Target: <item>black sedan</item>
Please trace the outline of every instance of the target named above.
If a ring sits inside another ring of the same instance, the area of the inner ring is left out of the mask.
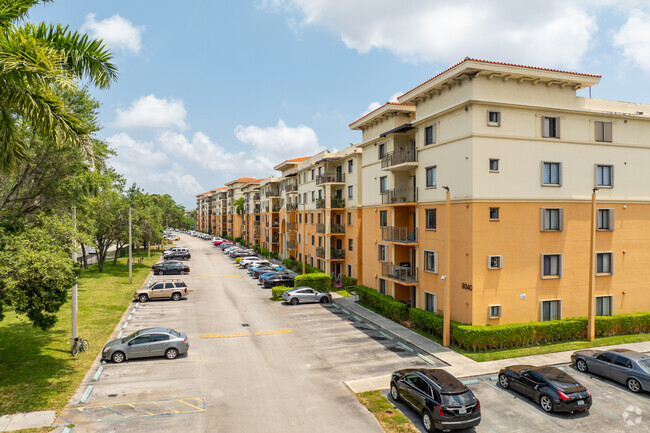
[[[477,426],[481,421],[480,403],[469,388],[461,383],[456,377],[441,369],[414,369],[401,370],[394,372],[391,377],[390,390],[392,398],[396,401],[403,400],[420,414],[426,431],[431,433],[435,429],[447,431],[454,429],[463,429]]]
[[[262,278],[263,285],[265,288],[269,288],[277,286],[281,286],[294,287],[294,278],[290,276],[283,273],[277,273],[272,275]]]
[[[582,372],[592,372],[626,385],[632,392],[650,391],[650,356],[634,351],[626,349],[615,349],[607,351],[590,350],[581,350],[573,353],[571,357],[572,361],[578,370]]]
[[[545,366],[540,368],[528,365],[514,365],[501,370],[498,376],[499,384],[505,389],[510,389],[526,396],[538,403],[545,412],[571,412],[588,410],[592,403],[591,393],[576,380],[558,368]]]
[[[165,261],[160,263],[154,264],[152,267],[153,273],[157,275],[180,274],[189,274],[190,270],[189,266],[182,263],[178,261]]]
[[[168,251],[170,252],[163,253],[163,258],[166,260],[189,260],[191,256],[189,252],[187,251]]]

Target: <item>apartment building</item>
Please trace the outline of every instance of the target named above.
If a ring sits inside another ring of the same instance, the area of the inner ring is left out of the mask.
[[[249,182],[242,187],[242,192],[244,199],[243,217],[244,219],[244,230],[241,237],[247,242],[259,246],[261,237],[260,232],[261,209],[260,202],[260,180],[254,180]]]
[[[196,212],[196,221],[197,229],[204,232],[208,232],[208,201],[210,192],[206,192],[196,195],[197,203]]]
[[[403,94],[396,103],[389,103],[350,124],[350,129],[362,131],[360,193],[361,249],[360,282],[418,308],[441,313],[445,284],[449,284],[452,320],[480,325],[549,320],[587,315],[590,277],[592,192],[596,192],[596,315],[607,315],[650,310],[648,290],[650,247],[650,171],[650,105],[579,97],[575,91],[598,84],[600,76],[470,59],[465,60]],[[450,205],[446,205],[446,188],[450,194]]]
[[[287,160],[274,167],[274,169],[281,172],[279,193],[280,195],[279,226],[278,235],[279,253],[282,258],[298,258],[298,194],[297,167],[299,163],[309,159],[309,157],[301,157]]]

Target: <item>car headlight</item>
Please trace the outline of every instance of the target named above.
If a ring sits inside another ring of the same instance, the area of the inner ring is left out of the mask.
[[[110,347],[106,347],[103,349],[103,353],[105,353],[110,350]]]

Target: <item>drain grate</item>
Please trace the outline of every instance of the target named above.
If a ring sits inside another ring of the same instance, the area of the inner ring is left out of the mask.
[[[244,327],[248,327],[251,326],[247,323],[242,323],[241,326]]]
[[[118,395],[116,394],[109,394],[106,396],[111,397],[115,397]]]

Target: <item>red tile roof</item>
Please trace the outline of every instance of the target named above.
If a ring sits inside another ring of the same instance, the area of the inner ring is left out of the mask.
[[[291,159],[287,160],[287,162],[301,162],[306,160],[310,158],[312,156],[305,156],[307,157],[303,157]]]
[[[250,182],[257,183],[263,180],[264,179],[256,179],[248,177],[244,177],[233,180],[232,182]]]
[[[387,102],[387,103],[368,113],[364,115],[352,122],[348,125],[349,127],[353,124],[366,117],[374,113],[384,107],[389,105],[404,106],[416,106],[412,104],[402,104],[394,102]]]

